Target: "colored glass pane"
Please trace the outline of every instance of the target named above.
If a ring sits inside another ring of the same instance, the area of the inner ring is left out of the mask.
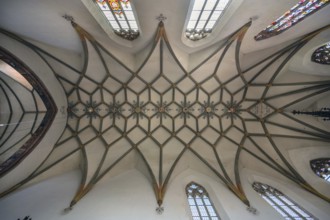
[[[330,182],[330,158],[318,158],[320,159],[311,160],[310,163],[312,169],[316,175],[324,179],[329,182]]]
[[[281,16],[274,21],[257,35],[255,36],[255,40],[260,40],[268,38],[279,34],[283,32],[296,24],[304,19],[308,16],[322,8],[328,4],[329,4],[329,0],[300,0],[299,2]]]
[[[97,4],[100,9],[103,13],[106,18],[109,22],[115,33],[123,38],[128,40],[132,40],[136,39],[139,35],[139,31],[137,23],[132,7],[130,0],[96,0]]]
[[[330,42],[328,42],[328,43],[320,47],[313,52],[311,59],[312,61],[317,63],[322,64],[330,65]]]

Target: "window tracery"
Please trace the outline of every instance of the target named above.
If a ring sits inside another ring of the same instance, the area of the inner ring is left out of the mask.
[[[317,159],[311,160],[310,163],[312,169],[316,175],[320,177],[329,182],[330,182],[330,158],[319,158]]]
[[[329,42],[315,50],[312,55],[311,59],[312,61],[317,63],[322,64],[330,65],[330,42]]]
[[[212,202],[211,201],[207,192],[202,186],[193,182],[192,182],[186,186],[186,192],[188,200],[188,201],[192,215],[192,219],[195,220],[207,219],[214,220],[220,220],[220,218],[215,209]]]
[[[325,6],[330,3],[329,0],[300,0],[299,2],[281,16],[274,21],[263,30],[257,35],[255,36],[255,40],[261,40],[266,39],[279,34],[283,32],[301,21],[307,17]]]
[[[213,29],[215,24],[223,14],[226,9],[231,1],[232,0],[195,0],[191,14],[186,29],[186,37],[191,40],[196,41],[206,37],[207,35],[211,33]]]
[[[260,194],[265,201],[269,204],[287,220],[310,220],[317,219],[309,213],[288,197],[280,191],[266,184],[260,183],[255,181],[252,185],[253,189]]]
[[[119,36],[127,40],[135,40],[139,35],[139,29],[137,23],[136,18],[134,14],[130,0],[95,0],[98,6],[105,16],[109,22],[115,33]]]

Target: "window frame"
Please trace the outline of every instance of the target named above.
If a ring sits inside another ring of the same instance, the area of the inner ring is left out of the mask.
[[[324,174],[326,175],[325,177],[320,174],[318,174],[319,170],[317,170],[317,165],[316,163],[314,167],[313,164],[313,163],[321,161],[320,162],[327,160],[328,160],[330,164],[330,158],[315,158],[317,159],[310,160],[310,165],[313,172],[313,173],[319,177],[327,182],[329,182],[330,184],[330,165],[328,168],[328,174]]]
[[[115,34],[120,37],[127,40],[132,41],[136,39],[140,36],[140,31],[136,14],[130,0],[113,0],[118,3],[118,5],[117,9],[113,9],[110,5],[109,0],[93,0],[94,3],[102,15],[107,21],[109,25]],[[133,19],[128,19],[127,12],[131,12]],[[131,21],[136,24],[136,28],[131,26]],[[127,26],[128,27],[124,27],[122,26]],[[125,8],[127,7],[128,9]]]
[[[313,14],[328,5],[329,5],[330,1],[326,2],[322,2],[322,0],[299,0],[297,3],[280,16],[264,29],[253,38],[257,41],[267,39],[280,34],[287,30],[291,28],[295,25],[299,23],[309,16]],[[305,7],[307,8],[302,8]]]
[[[262,183],[258,182],[254,182],[251,187],[273,208],[285,219],[294,219],[315,220],[319,220],[309,212],[294,201],[286,195],[277,189],[267,184]],[[297,215],[297,217],[291,215],[288,211],[289,210]],[[305,214],[303,214],[293,207],[296,207],[301,211]],[[287,208],[282,208],[285,207]]]
[[[190,183],[186,185],[185,191],[186,191],[187,200],[190,211],[191,216],[193,220],[198,219],[204,219],[205,217],[213,220],[214,219],[221,220],[220,216],[215,208],[214,204],[210,198],[208,193],[206,189],[201,185],[194,182],[190,182]],[[206,212],[204,212],[208,215],[202,215],[199,206],[202,206]],[[195,207],[198,214],[198,216],[194,215],[194,213],[192,207]],[[196,195],[202,200],[198,202],[196,200]],[[212,212],[210,215],[210,211],[208,207],[211,207],[213,211],[213,215]],[[192,196],[193,200],[193,204],[191,204],[190,200]],[[196,188],[192,188],[192,186],[196,186]],[[198,205],[201,201],[202,205]],[[205,201],[207,200],[208,202]]]
[[[229,6],[232,2],[232,0],[214,0],[212,1],[216,1],[211,9],[205,10],[206,6],[211,6],[213,5],[207,5],[207,2],[212,0],[209,0],[204,0],[204,3],[202,3],[202,8],[197,10],[194,10],[197,6],[194,4],[200,0],[194,0],[192,4],[192,6],[188,14],[187,19],[188,17],[187,22],[185,28],[184,34],[186,38],[192,41],[197,41],[202,39],[208,36],[213,30],[225,13],[225,12]],[[194,29],[188,26],[195,21],[193,16],[194,12],[199,12],[196,21],[194,25]],[[220,5],[222,1],[227,1],[225,6],[221,9],[217,9],[218,5]],[[208,11],[210,12],[206,19],[201,20],[202,16],[205,11],[205,16],[206,15]],[[220,14],[214,19],[212,19],[214,12],[218,12],[219,10]],[[198,28],[198,23],[205,21],[205,23],[202,28]],[[213,27],[207,27],[210,21],[214,22],[212,26]]]
[[[311,57],[311,61],[316,63],[319,64],[326,65],[330,65],[330,41],[326,43],[319,47],[313,52]],[[327,57],[328,59],[327,61],[324,57]],[[318,54],[322,56],[318,57]]]

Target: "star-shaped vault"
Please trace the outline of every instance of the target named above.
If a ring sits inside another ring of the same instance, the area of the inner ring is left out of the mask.
[[[68,120],[65,130],[50,154],[38,168],[30,176],[2,194],[6,195],[67,158],[73,154],[81,154],[81,163],[82,177],[80,186],[70,205],[72,207],[89,192],[101,179],[132,154],[136,154],[142,161],[155,193],[158,206],[162,205],[171,176],[185,154],[189,153],[211,170],[228,189],[250,208],[249,202],[240,183],[241,157],[246,157],[255,160],[258,165],[267,166],[293,181],[306,190],[327,201],[330,200],[318,192],[296,171],[288,158],[282,153],[289,147],[282,144],[288,139],[298,139],[308,141],[328,143],[330,139],[330,133],[307,122],[306,117],[297,117],[290,114],[290,109],[330,90],[329,81],[295,81],[282,77],[282,70],[293,55],[313,37],[326,28],[315,31],[258,62],[243,69],[240,62],[240,47],[245,34],[252,23],[247,23],[229,37],[217,44],[213,53],[190,71],[186,70],[179,61],[171,47],[162,20],[159,24],[150,52],[137,70],[132,70],[108,51],[80,26],[72,21],[73,26],[80,37],[84,50],[84,64],[81,71],[35,47],[45,59],[61,65],[62,72],[55,73],[65,90],[68,102]],[[222,68],[223,63],[227,63],[226,68]]]

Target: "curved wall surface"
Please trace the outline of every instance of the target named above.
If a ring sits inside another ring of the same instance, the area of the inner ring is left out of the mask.
[[[31,172],[37,168],[53,149],[54,145],[62,133],[65,127],[67,118],[66,110],[67,106],[67,100],[64,91],[62,87],[56,78],[53,71],[47,64],[44,59],[33,50],[26,45],[11,38],[4,34],[0,34],[0,45],[4,50],[8,51],[22,63],[27,67],[38,77],[40,81],[48,91],[56,106],[57,110],[55,117],[53,121],[41,140],[34,148],[32,152],[28,154],[25,158],[8,173],[7,173],[1,178],[0,191],[3,191],[16,184],[31,174]],[[30,99],[26,99],[22,98],[22,103],[27,106],[31,106]]]

